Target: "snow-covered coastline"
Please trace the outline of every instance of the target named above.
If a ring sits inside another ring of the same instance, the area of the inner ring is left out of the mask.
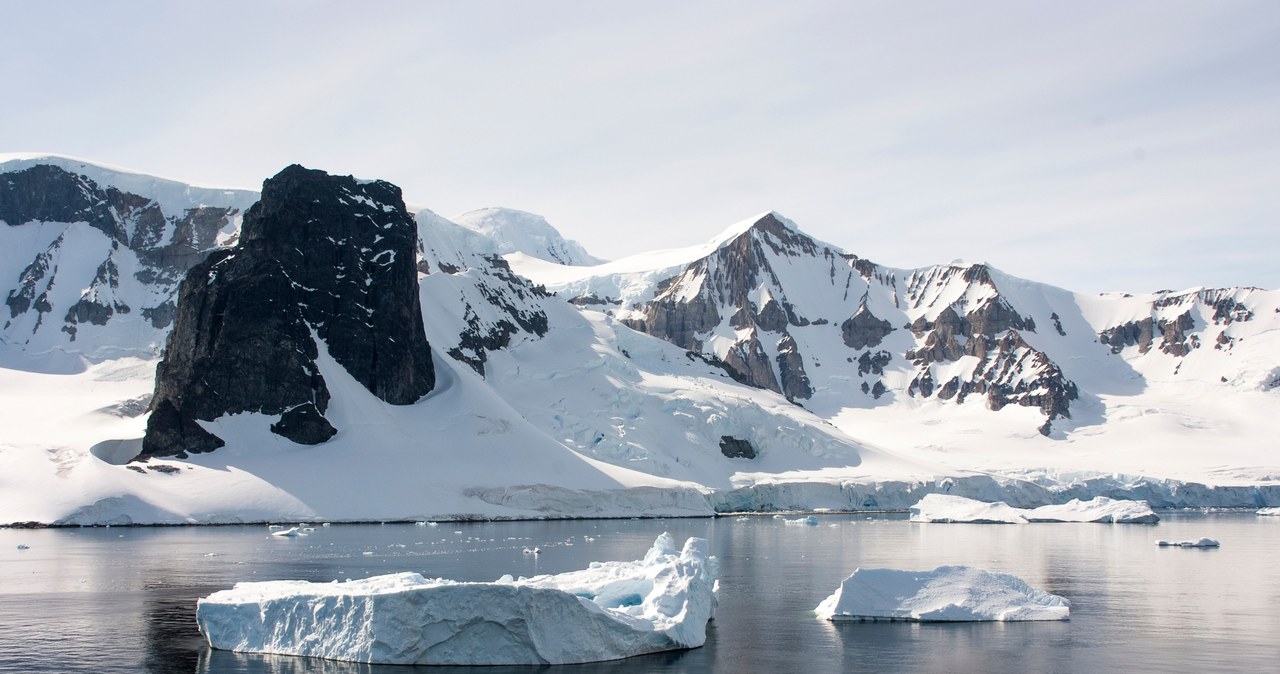
[[[1249,288],[1087,297],[1010,276],[986,266],[942,265],[912,270],[881,267],[811,239],[789,220],[771,212],[739,222],[701,246],[635,256],[592,267],[527,261],[518,251],[499,258],[500,242],[424,210],[417,215],[419,299],[441,386],[411,405],[387,405],[353,380],[317,337],[318,369],[333,393],[327,416],[339,432],[321,445],[299,445],[271,431],[276,416],[244,411],[198,422],[227,445],[210,453],[137,462],[177,283],[188,263],[239,240],[242,212],[259,196],[252,191],[200,188],[68,158],[6,155],[0,162],[21,189],[0,225],[0,289],[11,313],[0,334],[0,526],[152,525],[711,516],[746,512],[905,511],[928,494],[948,494],[1027,509],[1101,497],[1147,501],[1153,509],[1280,507],[1280,470],[1269,450],[1280,375],[1271,357],[1280,294]],[[1014,383],[1020,391],[1076,383],[1084,393],[1044,436],[1034,430],[1052,401],[1012,399],[959,403],[976,365],[973,355],[924,355],[943,306],[1023,326],[1010,351],[1052,355],[1062,371]],[[750,356],[765,368],[789,358],[811,381],[813,398],[749,383],[728,365],[750,332],[766,338]],[[690,327],[704,352],[678,344],[686,335],[658,335],[644,317],[667,309],[651,303],[662,286],[681,312],[716,314],[721,323]],[[508,223],[507,248],[567,246],[544,220],[511,211],[496,212]],[[27,208],[67,175],[86,194],[111,194],[132,216],[91,201],[56,212]],[[728,275],[726,249],[749,244],[762,253],[752,268]],[[689,304],[714,284],[725,284],[747,304]],[[1149,325],[1174,325],[1158,345],[1146,338]]]

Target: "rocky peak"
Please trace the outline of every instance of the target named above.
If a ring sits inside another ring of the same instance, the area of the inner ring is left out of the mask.
[[[360,384],[389,404],[411,404],[434,387],[434,369],[423,326],[416,271],[417,233],[415,221],[406,211],[398,187],[381,181],[363,182],[294,165],[264,182],[261,199],[247,211],[238,246],[215,253],[188,273],[180,286],[176,320],[157,371],[153,410],[144,440],[142,458],[215,450],[223,442],[196,423],[243,411],[281,416],[271,430],[303,445],[323,442],[337,432],[323,416],[331,394],[316,362],[320,345]]]

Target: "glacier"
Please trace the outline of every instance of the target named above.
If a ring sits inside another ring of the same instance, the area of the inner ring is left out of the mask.
[[[1016,576],[964,566],[943,566],[930,571],[915,571],[883,568],[857,569],[843,581],[838,589],[817,606],[815,613],[819,618],[836,621],[855,620],[898,620],[928,622],[993,621],[1034,621],[1065,620],[1069,618],[1070,603],[1067,599],[1033,588]]]
[[[662,533],[640,561],[593,562],[585,570],[515,579],[507,575],[493,582],[465,582],[426,578],[416,573],[399,573],[343,582],[319,583],[296,581],[243,582],[199,600],[196,613],[200,629],[213,649],[300,656],[379,664],[482,665],[549,665],[615,660],[648,653],[700,647],[706,640],[706,625],[716,610],[718,560],[709,554],[707,540],[691,536],[680,548],[670,534]]]
[[[1014,508],[1003,502],[990,503],[948,494],[928,494],[909,509],[911,522],[936,523],[1021,524],[1043,522],[1082,522],[1156,524],[1160,519],[1145,501],[1119,500],[1101,496],[1085,501],[1074,499],[1064,504],[1046,505],[1030,509]]]

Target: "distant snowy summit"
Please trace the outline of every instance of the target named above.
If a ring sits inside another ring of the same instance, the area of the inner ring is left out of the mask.
[[[566,239],[542,216],[510,208],[492,207],[467,212],[455,217],[454,221],[493,240],[497,245],[499,254],[521,253],[535,258],[568,266],[590,266],[600,264],[605,261],[590,255],[578,241]]]

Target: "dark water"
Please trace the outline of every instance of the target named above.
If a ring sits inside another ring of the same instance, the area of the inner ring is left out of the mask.
[[[817,672],[894,671],[962,672],[1275,671],[1280,651],[1280,520],[1246,513],[1176,514],[1156,526],[1068,524],[1010,525],[912,525],[902,516],[820,515],[818,527],[787,526],[770,516],[705,520],[654,520],[343,526],[322,527],[303,539],[270,538],[263,527],[0,530],[0,672],[218,672],[368,674],[443,672],[590,674],[601,672]],[[721,561],[720,607],[704,648],[601,664],[543,668],[428,668],[370,666],[283,657],[240,655],[207,649],[193,621],[196,598],[243,580],[294,579],[325,581],[404,571],[465,580],[492,580],[503,574],[530,575],[579,569],[592,560],[638,559],[664,529],[681,539],[694,535],[708,538]],[[926,569],[945,564],[967,564],[1010,573],[1073,602],[1070,622],[990,624],[833,624],[814,619],[811,610],[857,566]],[[1217,550],[1157,548],[1155,539],[1193,540],[1204,535],[1223,542]],[[521,552],[534,544],[544,550],[537,558]]]

